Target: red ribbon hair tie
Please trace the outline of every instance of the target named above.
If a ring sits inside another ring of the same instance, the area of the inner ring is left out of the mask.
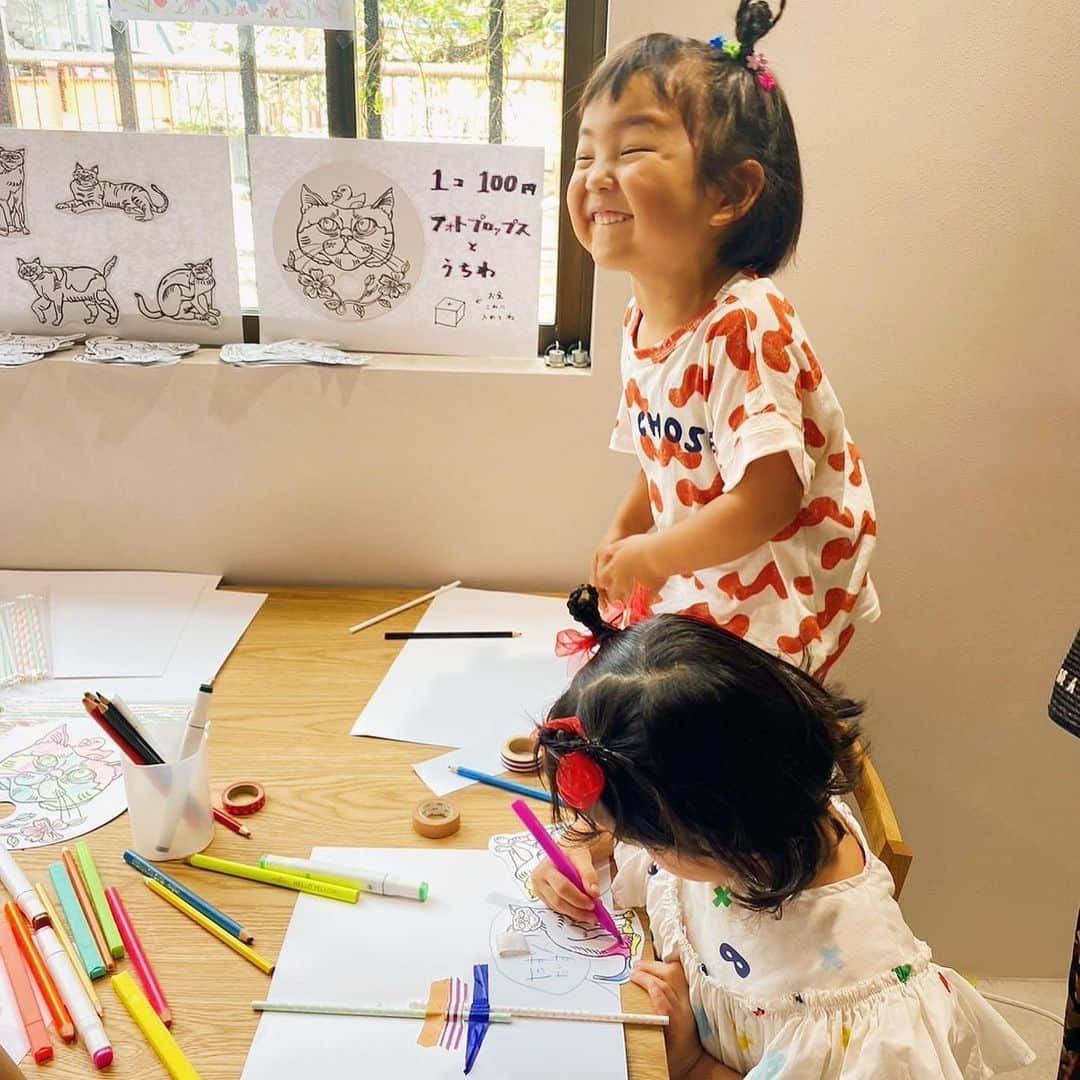
[[[574,629],[566,629],[558,632],[556,636],[555,655],[559,657],[570,657],[568,664],[568,675],[572,677],[590,660],[599,643],[596,637],[591,634],[584,634]]]
[[[584,751],[576,750],[561,756],[556,771],[556,786],[561,800],[573,809],[584,811],[595,805],[604,790],[605,776],[600,766]],[[566,731],[588,742],[588,738],[578,718],[574,716],[550,720],[544,725],[548,730]]]

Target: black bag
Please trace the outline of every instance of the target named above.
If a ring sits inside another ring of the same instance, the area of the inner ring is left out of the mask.
[[[1080,633],[1079,631],[1055,679],[1048,708],[1049,717],[1064,729],[1080,737]]]

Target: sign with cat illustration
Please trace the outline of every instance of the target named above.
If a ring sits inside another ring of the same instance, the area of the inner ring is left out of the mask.
[[[346,349],[406,353],[512,356],[536,356],[545,154],[540,148],[354,140],[322,140],[252,137],[249,141],[256,262],[262,341],[294,337],[333,341]]]
[[[227,138],[214,136],[156,135],[23,130],[16,144],[4,136],[0,148],[0,331],[31,333],[46,328],[136,339],[197,341],[207,346],[243,339],[232,201],[232,172]]]

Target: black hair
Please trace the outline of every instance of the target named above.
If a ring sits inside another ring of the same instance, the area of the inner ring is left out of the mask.
[[[830,797],[852,790],[860,769],[860,703],[830,692],[806,673],[713,624],[683,615],[659,615],[619,631],[600,620],[594,607],[585,613],[587,626],[602,639],[597,652],[550,710],[548,718],[577,716],[586,737],[541,727],[537,739],[556,821],[573,820],[574,839],[587,840],[605,831],[656,852],[716,860],[730,868],[741,884],[732,894],[748,907],[779,912],[784,902],[807,887],[827,861],[844,830],[829,814]],[[573,751],[581,751],[603,769],[605,784],[597,805],[582,812],[571,811],[559,798],[556,777],[559,761]]]
[[[759,40],[779,21],[787,2],[782,0],[775,17],[766,0],[740,0],[735,26],[740,52],[737,58],[708,42],[664,33],[650,33],[625,44],[606,57],[592,75],[583,93],[580,109],[605,96],[616,102],[633,76],[647,73],[660,100],[677,107],[697,154],[699,181],[735,196],[731,171],[741,162],[750,158],[759,162],[766,176],[763,189],[747,213],[729,228],[718,251],[718,262],[763,274],[775,273],[794,253],[801,228],[803,201],[801,165],[793,121],[784,95],[778,83],[767,91],[760,83],[759,74],[747,66]]]

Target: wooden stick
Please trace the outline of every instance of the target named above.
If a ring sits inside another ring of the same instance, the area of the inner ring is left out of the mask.
[[[591,1012],[583,1010],[509,1006],[501,1010],[516,1018],[543,1019],[614,1023],[648,1026],[667,1026],[669,1017],[653,1014],[644,1014],[617,1012]],[[411,1000],[409,1004],[411,1008],[421,1007],[422,1003]]]
[[[461,581],[457,580],[438,588],[426,594],[399,606],[372,617],[349,628],[348,633],[352,634],[434,598],[442,593],[461,585]]]
[[[427,1019],[429,1014],[425,1006],[390,1006],[379,1004],[349,1006],[325,1004],[304,1004],[261,1001],[252,1001],[253,1011],[262,1012],[316,1014],[345,1016],[403,1018],[412,1019]],[[507,1010],[489,1012],[488,1021],[494,1023],[511,1023],[512,1017]]]

